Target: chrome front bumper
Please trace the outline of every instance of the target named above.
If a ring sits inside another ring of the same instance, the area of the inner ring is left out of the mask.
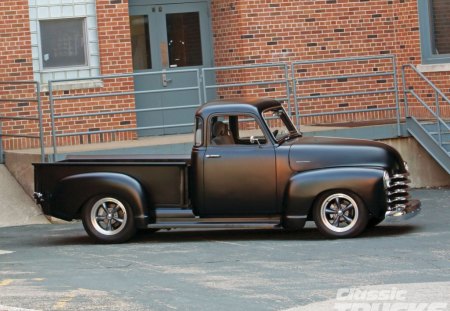
[[[416,216],[420,213],[421,209],[421,202],[418,200],[410,200],[406,205],[404,208],[398,208],[397,210],[387,211],[385,215],[385,221],[389,222],[393,222],[405,220],[412,218]]]

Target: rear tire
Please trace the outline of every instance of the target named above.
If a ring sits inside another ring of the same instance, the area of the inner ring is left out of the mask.
[[[127,202],[116,197],[107,195],[103,195],[92,198],[84,206],[82,212],[82,221],[85,229],[89,236],[99,243],[121,243],[126,241],[135,235],[136,231],[132,209]]]
[[[368,212],[362,200],[355,194],[349,191],[337,190],[328,191],[320,195],[316,201],[313,208],[313,218],[318,229],[325,235],[332,238],[349,238],[357,236],[366,228],[368,221]]]

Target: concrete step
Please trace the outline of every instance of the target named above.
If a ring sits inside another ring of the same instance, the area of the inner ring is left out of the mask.
[[[49,222],[40,209],[26,193],[24,190],[4,165],[0,165],[0,216],[0,227],[36,224],[48,224]]]

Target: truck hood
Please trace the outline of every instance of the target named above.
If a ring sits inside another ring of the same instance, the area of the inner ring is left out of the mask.
[[[291,169],[295,171],[303,171],[323,168],[336,167],[377,167],[386,169],[391,173],[405,173],[406,171],[403,160],[398,152],[391,146],[378,142],[366,140],[338,138],[324,137],[300,137],[289,141],[285,144],[290,144],[289,161]]]

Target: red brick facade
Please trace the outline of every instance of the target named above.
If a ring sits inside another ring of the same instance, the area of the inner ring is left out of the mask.
[[[398,71],[402,64],[411,63],[417,65],[421,63],[420,41],[417,0],[327,0],[305,1],[269,0],[211,0],[212,35],[214,43],[215,66],[244,65],[285,62],[290,64],[294,61],[393,54],[397,57]],[[0,1],[0,81],[23,80],[33,80],[33,74],[29,25],[28,0],[12,1]],[[101,70],[102,75],[132,72],[132,63],[127,0],[97,0],[96,4]],[[395,106],[393,93],[355,97],[301,100],[301,113],[332,112],[341,109],[377,109]],[[299,97],[317,94],[363,91],[367,89],[378,90],[391,87],[394,82],[390,77],[377,77],[364,80],[343,79],[324,82],[303,83],[298,89]],[[129,113],[112,115],[58,120],[56,126],[57,132],[110,130],[136,126],[135,116]],[[64,101],[56,101],[56,113],[71,114],[112,110],[134,109],[134,97],[129,95]],[[367,62],[353,62],[315,66],[300,66],[295,70],[297,77],[306,77],[390,71],[389,64],[384,60]],[[279,69],[261,69],[257,70],[241,70],[218,73],[217,78],[218,83],[249,81],[256,73],[276,80],[284,73]],[[394,111],[328,116],[317,118],[305,118],[302,123],[319,123],[394,118]],[[133,79],[128,79],[105,80],[103,86],[95,89],[56,92],[55,96],[76,95],[89,93],[133,91]],[[251,95],[281,97],[286,91],[285,86],[263,86],[254,88],[224,89],[217,93],[222,96],[238,96]],[[1,102],[0,115],[36,115],[35,102]],[[61,139],[60,144],[101,141],[131,139],[135,137],[133,133],[81,136]],[[3,133],[15,133],[36,134],[35,122],[25,121],[3,121]],[[16,96],[29,98],[35,96],[30,88],[23,87],[21,92],[10,86],[0,85],[0,99]],[[446,94],[450,93],[449,72],[427,74]],[[48,94],[43,94],[43,106],[46,144],[50,144],[50,123]],[[27,139],[4,139],[5,148],[25,148],[34,145]],[[408,80],[415,81],[414,87],[426,97],[433,96],[432,92],[408,73]]]

